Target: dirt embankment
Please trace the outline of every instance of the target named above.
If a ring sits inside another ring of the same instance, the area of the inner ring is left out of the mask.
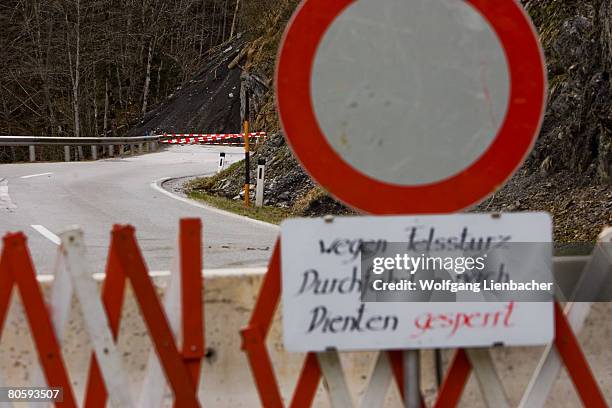
[[[552,214],[554,221],[554,232],[555,242],[564,243],[578,243],[593,242],[605,226],[612,225],[612,190],[608,185],[574,180],[571,174],[567,172],[561,172],[546,176],[532,172],[523,167],[501,190],[478,205],[474,210],[490,212],[539,211],[546,211]]]

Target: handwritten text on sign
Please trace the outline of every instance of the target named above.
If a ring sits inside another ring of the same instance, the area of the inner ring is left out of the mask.
[[[291,351],[321,351],[332,347],[341,350],[352,350],[489,346],[502,343],[506,345],[529,345],[546,344],[553,339],[553,311],[551,302],[517,302],[513,300],[494,302],[391,302],[385,301],[361,302],[363,285],[369,285],[361,277],[361,251],[367,246],[369,251],[378,246],[385,247],[387,243],[406,243],[422,256],[431,242],[432,232],[441,237],[457,237],[462,246],[477,245],[481,242],[491,242],[499,237],[505,242],[532,243],[550,243],[552,239],[552,226],[550,216],[544,213],[516,213],[494,217],[487,214],[466,214],[410,217],[406,216],[386,217],[339,217],[330,222],[320,219],[294,219],[286,221],[281,226],[283,325],[285,347]]]

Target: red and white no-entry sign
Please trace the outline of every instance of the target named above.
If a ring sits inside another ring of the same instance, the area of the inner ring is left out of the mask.
[[[373,214],[410,213],[443,213],[456,211],[477,203],[500,187],[520,165],[532,147],[540,127],[544,111],[546,88],[544,60],[534,28],[516,0],[305,0],[295,14],[286,31],[277,66],[276,89],[281,121],[288,141],[299,160],[314,179],[339,199],[356,208]]]

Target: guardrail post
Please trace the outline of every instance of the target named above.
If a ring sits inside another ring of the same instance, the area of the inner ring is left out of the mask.
[[[224,169],[225,165],[225,160],[226,154],[223,152],[222,151],[219,155],[219,163],[217,173],[221,172]]]
[[[68,137],[62,138],[58,137],[36,136],[0,136],[0,146],[8,146],[13,152],[13,159],[16,159],[14,150],[17,145],[23,148],[28,148],[28,158],[29,162],[37,162],[37,146],[53,146],[56,148],[63,146],[64,150],[64,156],[63,160],[67,162],[84,160],[90,156],[84,152],[87,147],[91,148],[91,159],[96,160],[105,157],[108,152],[108,157],[141,154],[158,151],[161,136],[143,136],[119,138],[105,137],[84,137],[80,138],[72,137]]]
[[[265,158],[258,158],[257,174],[256,195],[256,206],[260,208],[263,204],[264,190],[265,165]]]

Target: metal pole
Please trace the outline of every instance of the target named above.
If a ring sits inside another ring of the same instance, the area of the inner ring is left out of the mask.
[[[69,162],[71,157],[70,156],[70,146],[64,146],[64,160],[67,162]]]
[[[441,349],[435,349],[434,351],[435,359],[435,363],[436,381],[438,388],[439,389],[442,383],[444,374],[443,369],[442,354]]]
[[[92,160],[97,160],[97,147],[96,145],[92,145],[91,148]]]
[[[245,90],[245,97],[244,124],[244,141],[245,163],[245,173],[244,196],[244,203],[246,207],[250,207],[250,164],[249,141],[249,120],[250,116],[249,107],[249,95],[248,90]]]
[[[420,350],[406,350],[403,352],[404,392],[405,408],[421,408],[420,375]]]
[[[29,147],[29,158],[30,162],[35,162],[36,158],[36,152],[35,147],[36,146],[32,145],[30,146]]]
[[[250,164],[249,141],[249,136],[248,138],[249,130],[249,124],[248,120],[245,120],[244,125],[244,136],[245,168],[245,174],[244,197],[244,203],[246,207],[250,207]]]

